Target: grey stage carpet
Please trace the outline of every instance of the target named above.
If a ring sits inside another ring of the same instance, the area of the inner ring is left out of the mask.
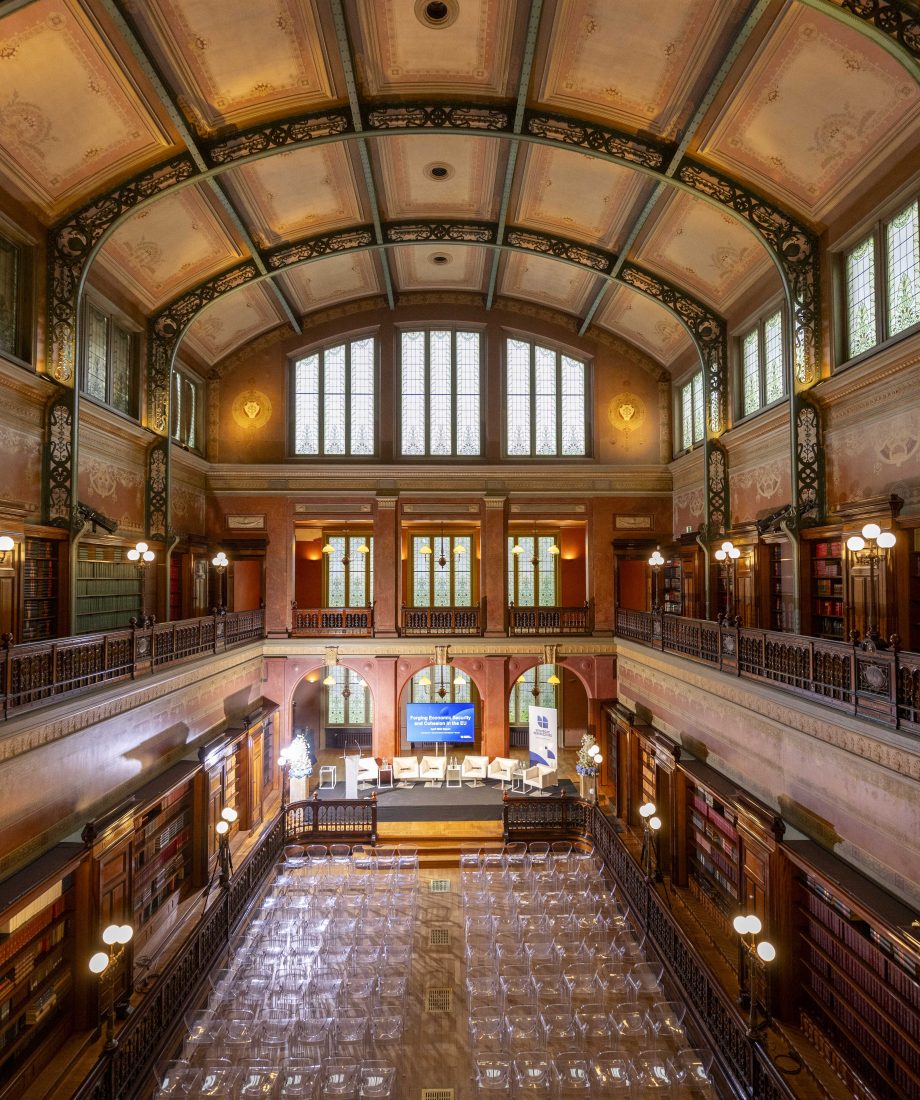
[[[500,820],[502,815],[502,791],[497,783],[479,787],[447,788],[443,787],[428,788],[418,783],[406,788],[381,789],[378,793],[378,821],[385,822],[452,820]],[[320,800],[344,798],[344,782],[339,782],[334,789],[319,791]],[[559,795],[564,787],[567,795],[576,795],[576,787],[568,780],[561,780],[558,787],[548,789],[549,794]],[[372,790],[359,791],[360,798],[369,798]],[[537,793],[526,796],[532,798],[542,797]]]

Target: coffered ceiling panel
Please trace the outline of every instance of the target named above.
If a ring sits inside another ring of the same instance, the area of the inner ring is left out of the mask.
[[[570,313],[581,314],[597,289],[597,277],[589,272],[561,262],[537,256],[526,256],[519,254],[509,254],[503,262],[500,283],[501,293],[508,296],[533,300]]]
[[[637,201],[655,186],[638,172],[578,153],[563,151],[544,146],[530,148],[523,163],[513,222],[563,236],[583,240],[600,247],[615,250],[622,241]]]
[[[37,0],[4,17],[0,26],[0,163],[3,171],[37,203],[43,213],[52,217],[118,177],[165,155],[172,143],[134,82],[77,0]]]
[[[502,143],[494,139],[469,137],[447,137],[431,135],[391,138],[374,142],[379,171],[381,202],[389,219],[419,217],[465,219],[491,219],[497,215],[496,173]]]
[[[518,0],[447,0],[439,5],[422,0],[356,0],[359,32],[356,54],[363,91],[371,95],[418,93],[436,87],[438,94],[490,93],[504,96],[513,90],[517,67],[511,53]]]
[[[351,255],[336,256],[291,269],[282,278],[300,312],[304,314],[334,303],[372,295],[380,292],[379,278],[373,257],[367,253],[358,253]]]
[[[366,216],[359,194],[350,151],[346,145],[328,145],[313,149],[309,148],[279,153],[235,170],[225,177],[259,245],[268,248],[282,241],[320,233],[365,220]]]
[[[208,134],[226,124],[244,125],[258,118],[320,108],[337,94],[316,3],[311,0],[249,0],[245,3],[208,0],[129,0],[127,7],[170,80],[191,123],[202,134]]]
[[[772,265],[765,249],[751,231],[725,212],[685,192],[673,192],[662,206],[652,229],[636,253],[639,262],[661,273],[664,277],[709,302],[721,312]]]
[[[691,339],[687,330],[672,312],[651,299],[621,284],[612,290],[595,317],[595,323],[614,332],[639,346],[664,365],[668,365],[691,344]]]
[[[535,97],[545,105],[562,111],[602,115],[613,125],[635,130],[640,128],[670,139],[692,113],[691,94],[698,82],[708,78],[720,61],[713,51],[742,13],[743,5],[707,0],[655,0],[654,4],[638,3],[633,0],[557,0],[544,15],[543,52],[535,69]]]
[[[183,339],[207,362],[212,364],[245,342],[278,325],[282,320],[269,293],[262,284],[249,284],[218,299],[198,316]]]
[[[822,217],[857,184],[869,178],[881,160],[908,141],[916,149],[920,116],[920,92],[903,66],[865,36],[803,5],[791,5],[755,58],[738,89],[701,144],[701,151],[720,165],[779,198],[781,202],[808,212],[814,218]]]
[[[156,309],[180,293],[239,260],[244,254],[227,231],[204,192],[196,186],[173,193],[142,209],[124,222],[104,245],[99,256],[100,263],[126,285],[148,309]]]
[[[471,246],[444,246],[437,244],[397,247],[390,252],[398,289],[403,292],[417,291],[435,288],[460,289],[483,293],[491,253],[484,249]]]

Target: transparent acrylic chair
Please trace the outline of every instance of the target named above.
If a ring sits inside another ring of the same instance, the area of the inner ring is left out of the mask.
[[[673,1095],[674,1081],[665,1051],[659,1050],[648,1050],[640,1053],[633,1061],[635,1073],[634,1082],[634,1094],[637,1100],[652,1100],[656,1098],[669,1097]]]
[[[686,1038],[683,1027],[683,1022],[687,1007],[683,1002],[671,1001],[655,1002],[645,1013],[650,1037],[657,1041],[655,1045],[662,1045],[673,1052],[686,1045]]]
[[[631,1062],[618,1050],[609,1050],[601,1052],[592,1059],[592,1074],[595,1086],[595,1091],[598,1096],[621,1096],[626,1100],[631,1094],[633,1072]]]
[[[323,1065],[320,1083],[319,1100],[357,1100],[358,1076],[359,1065],[351,1059],[339,1058],[331,1058]]]
[[[294,1062],[308,1065],[321,1064],[329,1057],[331,1046],[332,1019],[328,1017],[311,1017],[296,1019],[288,1039],[288,1057]]]
[[[510,1096],[512,1083],[512,1063],[509,1055],[498,1052],[487,1051],[473,1053],[473,1068],[474,1078],[479,1096]]]
[[[703,1048],[684,1048],[677,1051],[669,1060],[671,1075],[681,1090],[692,1089],[692,1096],[701,1100],[717,1096],[710,1076],[714,1056],[710,1050]]]
[[[495,1053],[503,1049],[504,1037],[504,1015],[500,1007],[494,1004],[488,1004],[479,1006],[471,1010],[469,1016],[470,1049],[474,1051]]]
[[[564,1002],[557,1002],[546,1005],[541,1011],[540,1016],[543,1029],[543,1044],[548,1054],[554,1055],[572,1051],[578,1048],[581,1040],[580,1032],[576,1024],[574,1015],[569,1004]]]
[[[590,1059],[580,1052],[570,1051],[554,1055],[553,1063],[556,1085],[556,1100],[568,1100],[590,1095],[592,1090],[591,1067]]]
[[[358,1075],[358,1098],[386,1098],[390,1100],[396,1096],[396,1066],[386,1062],[377,1060],[365,1060],[360,1067]]]
[[[594,1002],[574,1006],[575,1020],[581,1034],[581,1041],[584,1049],[590,1052],[595,1052],[612,1047],[613,1025],[608,1011],[604,1003]]]
[[[627,972],[627,981],[634,991],[635,998],[647,1004],[651,1004],[662,999],[660,985],[664,969],[662,964],[646,963],[635,964]]]
[[[646,1048],[648,1042],[647,1021],[642,1007],[632,1002],[625,1002],[616,1006],[610,1015],[619,1039],[619,1047],[622,1054],[630,1058],[635,1057],[641,1050]]]
[[[317,1090],[319,1086],[322,1071],[319,1065],[291,1062],[284,1066],[279,1079],[277,1096],[279,1100],[315,1100]]]
[[[514,1054],[538,1051],[543,1048],[543,1027],[540,1015],[531,1005],[526,1007],[514,1007],[504,1012],[504,1022],[505,1046],[508,1051]]]
[[[155,1066],[154,1075],[158,1085],[158,1095],[165,1097],[170,1096],[182,1097],[186,1095],[197,1087],[202,1072],[200,1068],[193,1066],[185,1059],[166,1061]]]
[[[514,1072],[516,1093],[518,1097],[551,1097],[553,1084],[551,1062],[545,1054],[531,1051],[514,1057]]]
[[[256,1063],[252,1063],[243,1068],[238,1081],[235,1100],[250,1100],[250,1098],[261,1098],[261,1100],[274,1100],[277,1090],[280,1073],[279,1067]]]
[[[241,1072],[237,1067],[214,1064],[204,1068],[202,1075],[197,1085],[189,1095],[194,1100],[203,1100],[207,1098],[214,1100],[235,1100],[237,1086]]]

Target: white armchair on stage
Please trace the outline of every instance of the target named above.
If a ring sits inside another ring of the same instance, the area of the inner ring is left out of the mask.
[[[394,784],[404,784],[417,781],[419,778],[419,763],[417,757],[394,757],[392,764]]]
[[[358,762],[358,779],[359,789],[367,789],[371,786],[376,784],[379,776],[379,767],[373,756],[361,756]]]
[[[488,778],[500,780],[503,784],[511,782],[512,776],[519,763],[514,758],[505,758],[497,757],[490,762],[488,766]]]
[[[489,760],[487,756],[468,755],[463,758],[461,769],[461,781],[468,781],[469,785],[474,787],[483,785],[482,781],[488,777]]]
[[[555,786],[558,782],[557,771],[549,765],[539,764],[525,769],[523,780],[525,787],[532,787],[542,790],[548,787]]]
[[[446,779],[447,757],[440,757],[422,756],[421,763],[419,769],[419,779],[432,784],[441,783]]]

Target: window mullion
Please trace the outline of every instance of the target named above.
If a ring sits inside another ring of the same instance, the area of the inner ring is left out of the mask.
[[[876,321],[876,345],[885,341],[888,337],[889,321],[888,312],[889,300],[887,283],[888,265],[886,234],[886,226],[884,222],[878,222],[874,232],[875,281]]]
[[[455,457],[458,453],[458,447],[457,432],[458,428],[455,404],[457,397],[457,379],[456,374],[457,352],[457,329],[452,329],[451,334],[451,360],[449,366],[450,387],[449,414],[451,422],[451,451]]]
[[[431,329],[425,331],[424,352],[423,383],[424,434],[424,455],[429,458],[431,454]],[[434,580],[432,571],[432,599],[434,599],[434,590],[433,586]]]
[[[555,457],[559,458],[562,454],[564,407],[562,392],[562,366],[560,353],[555,351],[555,374],[556,382],[555,403],[557,411],[556,420],[556,448]],[[538,583],[538,577],[535,577],[535,583]]]
[[[325,433],[324,429],[325,417],[325,351],[323,348],[318,355],[317,387],[318,393],[318,419],[317,456],[325,455]]]
[[[536,387],[537,383],[536,376],[536,347],[532,342],[529,346],[530,368],[530,410],[531,429],[530,436],[530,456],[536,456],[537,448],[537,398]]]
[[[351,351],[352,345],[350,341],[346,341],[345,346],[344,381],[344,430],[345,434],[344,447],[344,453],[347,457],[352,455],[351,422]]]

